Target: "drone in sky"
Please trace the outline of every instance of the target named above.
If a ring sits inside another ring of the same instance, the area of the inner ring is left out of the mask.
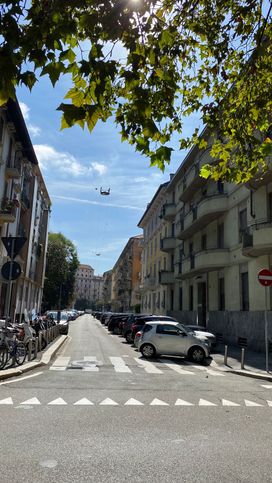
[[[110,188],[106,189],[103,189],[101,186],[100,189],[100,194],[104,196],[106,196],[110,195]],[[98,188],[96,188],[94,189],[98,190]]]

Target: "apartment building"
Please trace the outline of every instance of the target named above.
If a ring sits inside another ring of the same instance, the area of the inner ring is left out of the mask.
[[[172,194],[173,190],[167,194],[168,181],[160,186],[145,211],[139,222],[138,226],[143,229],[142,277],[141,284],[141,311],[144,313],[152,313],[164,315],[169,311],[174,310],[174,251],[176,243],[175,236],[175,220],[176,206]]]
[[[85,299],[91,301],[92,299],[91,295],[92,293],[92,279],[94,275],[94,270],[90,265],[84,264],[80,264],[76,272],[75,279],[75,299]]]
[[[148,301],[144,295],[143,309],[155,309],[151,299],[165,287],[162,282],[170,279],[169,288],[166,294],[166,314],[176,316],[181,322],[205,325],[223,341],[235,344],[245,344],[254,349],[264,351],[264,325],[265,289],[258,283],[257,276],[260,269],[265,267],[271,269],[272,263],[272,170],[260,179],[243,185],[210,181],[200,177],[200,168],[211,160],[208,148],[200,151],[196,146],[191,149],[178,170],[163,191],[157,192],[157,199],[162,192],[160,203],[163,207],[162,215],[164,220],[173,223],[171,235],[161,239],[161,250],[167,251],[170,263],[168,270],[160,276],[160,288],[153,289],[153,293],[147,292]],[[157,268],[151,269],[154,262],[150,246],[152,238],[144,232],[145,248],[143,267],[145,274],[156,274]],[[139,224],[145,231],[149,222],[156,216],[152,211],[153,200]],[[272,341],[272,312],[269,312],[269,336]],[[209,132],[205,129],[202,135],[210,143]],[[267,308],[271,311],[272,296],[271,289]],[[157,228],[160,233],[165,227],[161,223]]]
[[[25,243],[16,258],[16,262],[20,265],[22,273],[18,279],[13,281],[10,302],[8,295],[8,282],[2,277],[0,281],[0,316],[8,314],[14,319],[21,320],[25,312],[39,312],[41,307],[45,270],[49,216],[51,203],[38,163],[18,102],[10,100],[5,107],[0,108],[0,196],[1,200],[0,209],[0,229],[1,237],[18,237],[25,238]],[[7,251],[1,242],[0,249],[0,259],[1,267],[8,260]]]
[[[103,301],[103,291],[104,281],[103,276],[97,275],[93,275],[92,279],[91,280],[91,285],[90,300],[95,304],[99,303],[100,305]]]
[[[102,300],[103,300],[104,307],[106,310],[110,310],[111,306],[111,302],[112,282],[112,270],[110,270],[103,273],[103,296]]]
[[[129,311],[134,310],[140,305],[141,297],[140,291],[141,269],[142,243],[143,236],[139,235],[130,238],[118,259],[112,270],[112,282],[111,305],[113,311]]]

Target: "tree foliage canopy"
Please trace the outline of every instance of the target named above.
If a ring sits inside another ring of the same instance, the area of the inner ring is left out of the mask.
[[[47,260],[43,301],[43,310],[56,309],[68,308],[73,300],[74,290],[75,274],[79,264],[76,248],[73,243],[62,234],[60,233],[49,233],[47,256]]]
[[[207,124],[213,136],[211,155],[217,162],[202,170],[202,175],[241,182],[260,174],[267,169],[267,157],[271,152],[272,69],[271,18],[272,2],[268,0],[67,0],[11,0],[0,4],[0,24],[2,39],[0,50],[0,102],[5,103],[8,97],[15,95],[16,84],[24,84],[31,89],[40,76],[48,75],[53,85],[65,74],[71,77],[71,87],[65,96],[68,102],[62,102],[58,108],[62,113],[62,129],[77,124],[92,131],[98,120],[106,121],[112,115],[121,129],[122,139],[131,142],[137,150],[150,158],[152,164],[162,168],[170,161],[172,149],[171,142],[173,134],[180,133],[180,148],[187,148],[198,142],[203,150],[207,148],[205,140],[199,137],[198,128],[189,139],[185,134],[190,115],[195,113],[203,124]],[[121,45],[124,49],[123,59],[119,54]]]

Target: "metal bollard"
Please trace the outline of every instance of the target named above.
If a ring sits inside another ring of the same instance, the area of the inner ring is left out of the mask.
[[[244,364],[245,354],[245,350],[243,347],[241,350],[241,369],[244,369]]]
[[[30,339],[28,345],[28,361],[31,361],[32,355],[32,339]]]
[[[34,350],[34,358],[37,358],[38,346],[38,339],[36,336],[34,343],[35,341]]]
[[[228,350],[228,346],[226,345],[225,345],[224,356],[224,365],[228,366],[227,365]]]
[[[42,334],[41,330],[38,334],[38,350],[41,351],[42,349]]]
[[[47,346],[48,344],[48,331],[47,328],[44,332],[44,336],[46,341]]]

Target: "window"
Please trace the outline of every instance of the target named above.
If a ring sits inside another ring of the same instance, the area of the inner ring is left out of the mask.
[[[239,212],[239,242],[242,242],[243,234],[246,230],[247,226],[247,209],[245,208]]]
[[[180,331],[177,327],[171,325],[167,325],[159,324],[156,329],[156,333],[168,335],[179,335]]]
[[[203,234],[201,238],[201,248],[202,250],[206,250],[207,246],[207,235],[205,234]]]
[[[0,142],[2,141],[4,128],[4,121],[2,117],[0,117]]]
[[[220,278],[219,279],[219,301],[218,306],[220,311],[226,310],[225,309],[225,289],[224,278],[222,277]]]
[[[150,331],[151,329],[152,331],[152,325],[146,324],[145,324],[142,330],[144,334],[145,333],[146,333]]]
[[[241,274],[241,288],[242,306],[242,310],[244,311],[248,311],[249,309],[249,293],[248,276],[248,272],[245,272]]]
[[[183,291],[181,286],[179,289],[179,310],[182,311],[183,309]]]
[[[217,247],[220,248],[224,248],[224,225],[223,223],[218,225],[217,238]]]

